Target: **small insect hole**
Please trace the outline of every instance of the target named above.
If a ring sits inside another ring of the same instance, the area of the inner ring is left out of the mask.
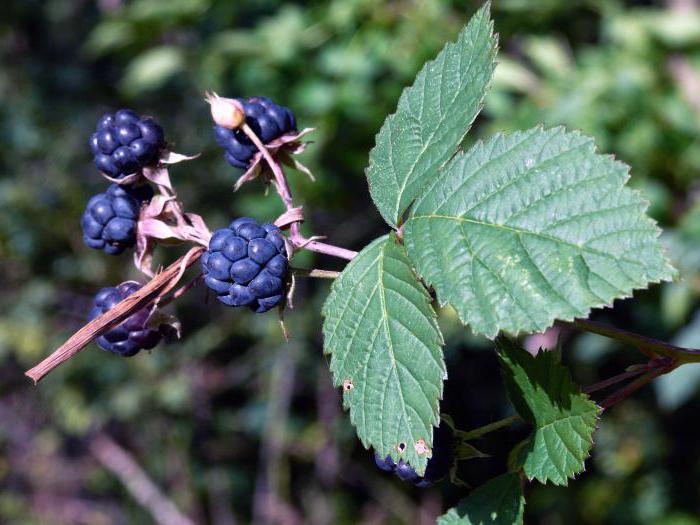
[[[399,453],[401,454],[405,451],[406,447],[406,444],[402,442],[401,444],[400,442],[397,448]]]
[[[419,439],[415,444],[414,446],[415,450],[418,455],[425,455],[430,453],[430,448],[428,447],[423,439]]]

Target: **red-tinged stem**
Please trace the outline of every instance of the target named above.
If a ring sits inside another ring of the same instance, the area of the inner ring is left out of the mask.
[[[649,370],[645,367],[640,367],[640,368],[628,371],[609,378],[588,386],[582,389],[582,392],[589,394],[602,390],[626,380],[635,377]]]
[[[295,238],[292,233],[292,242],[297,249],[305,249],[319,253],[329,255],[348,260],[352,260],[356,256],[358,252],[313,240],[306,239],[300,236]]]
[[[681,347],[659,340],[621,329],[585,319],[577,319],[572,322],[560,322],[559,324],[573,328],[581,331],[585,331],[613,339],[629,345],[635,347],[647,356],[655,357],[661,355],[675,359],[679,358],[682,360],[694,361],[700,359],[700,350]]]
[[[633,393],[654,379],[669,372],[679,365],[671,362],[661,367],[653,369],[621,389],[612,394],[601,402],[599,405],[603,410],[607,409],[622,401],[628,397]]]
[[[290,211],[295,208],[291,191],[286,175],[280,165],[276,162],[263,143],[249,126],[244,123],[241,128],[254,144],[261,153],[273,172],[275,179],[275,187],[287,210]],[[357,254],[357,252],[329,244],[306,238],[301,234],[299,221],[294,221],[290,223],[290,234],[289,238],[296,249],[304,249],[348,260],[352,260]]]
[[[646,363],[630,367],[627,371],[594,384],[585,387],[582,391],[589,394],[601,390],[618,383],[650,371],[667,368],[674,363],[672,359],[666,357],[660,358],[657,356],[652,356],[652,359]]]
[[[275,177],[277,191],[281,198],[287,210],[294,209],[293,200],[287,179],[279,164],[273,158],[262,141],[258,137],[248,124],[244,123],[241,128],[248,137],[252,141],[263,156],[272,170]],[[290,232],[293,237],[300,235],[298,222],[293,222],[290,226]]]

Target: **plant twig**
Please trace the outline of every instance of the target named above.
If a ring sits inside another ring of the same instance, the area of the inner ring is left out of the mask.
[[[308,250],[329,255],[348,260],[352,260],[357,254],[357,252],[325,243],[312,239],[307,239],[301,234],[300,227],[300,222],[304,219],[299,209],[295,208],[291,191],[286,175],[280,165],[275,160],[269,152],[264,144],[250,127],[245,123],[240,127],[243,131],[259,150],[270,167],[275,177],[274,186],[286,208],[287,212],[297,211],[297,219],[289,223],[290,231],[290,239],[295,248]]]
[[[92,341],[121,323],[132,314],[150,304],[170,289],[176,284],[175,280],[182,274],[183,270],[194,264],[206,250],[202,247],[191,248],[187,254],[180,258],[142,287],[109,310],[84,326],[74,334],[61,346],[37,365],[24,373],[37,384],[45,376],[55,368],[72,357]]]
[[[292,272],[293,272],[295,276],[304,277],[318,278],[329,279],[335,279],[340,276],[340,272],[334,271],[315,269],[308,269],[292,268]]]
[[[599,405],[603,410],[607,409],[625,399],[640,388],[656,378],[669,372],[677,367],[678,363],[669,362],[664,366],[653,369],[621,389],[612,394],[603,400]]]
[[[572,322],[559,322],[559,324],[571,327],[580,331],[585,331],[608,337],[637,348],[648,356],[650,351],[654,354],[668,357],[681,362],[696,362],[700,361],[700,350],[681,347],[659,340],[621,329],[585,319],[577,319]]]
[[[150,513],[154,521],[160,525],[194,525],[194,521],[182,514],[172,501],[168,499],[149,477],[130,454],[104,433],[94,438],[89,447],[92,454],[103,466],[117,477],[135,500]]]
[[[494,422],[463,433],[460,437],[465,440],[471,440],[479,438],[486,434],[493,432],[502,428],[507,427],[517,422],[522,421],[522,419],[518,414],[495,421]]]

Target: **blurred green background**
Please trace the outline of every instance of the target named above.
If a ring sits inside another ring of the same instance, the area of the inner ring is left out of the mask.
[[[82,246],[79,217],[89,196],[106,187],[91,163],[87,139],[101,113],[124,106],[157,117],[175,151],[203,155],[170,171],[185,206],[217,229],[239,214],[271,221],[282,210],[274,195],[266,197],[257,182],[232,193],[236,173],[223,160],[213,138],[204,89],[230,96],[265,95],[293,108],[301,125],[317,127],[303,160],[315,172],[317,183],[291,173],[294,193],[307,212],[306,234],[326,234],[333,243],[357,249],[386,230],[370,201],[363,172],[376,132],[424,61],[454,37],[481,2],[437,0],[350,0],[283,2],[275,0],[9,0],[0,9],[0,524],[152,524],[158,501],[138,501],[139,488],[126,486],[98,460],[106,438],[122,447],[182,513],[201,524],[428,524],[465,493],[446,482],[422,492],[376,470],[370,453],[362,449],[332,387],[322,350],[320,307],[328,291],[328,282],[300,281],[294,310],[286,312],[291,342],[284,344],[275,313],[259,316],[209,303],[199,287],[171,307],[182,320],[184,338],[128,360],[89,347],[34,388],[22,374],[81,326],[95,290],[137,276],[128,254],[112,258]],[[595,136],[601,149],[632,165],[631,184],[643,191],[664,231],[664,243],[684,279],[642,293],[594,315],[596,319],[700,348],[700,113],[700,7],[696,1],[548,0],[495,0],[494,15],[501,42],[500,63],[486,107],[467,141],[501,130],[562,123]],[[664,378],[605,414],[586,473],[567,488],[528,486],[527,523],[700,525],[700,367],[690,365]],[[443,407],[464,430],[509,414],[491,344],[473,337],[445,310],[441,316],[449,374]],[[564,333],[564,358],[579,383],[591,384],[643,358],[602,338]],[[516,428],[481,444],[492,458],[463,463],[459,475],[473,487],[504,470],[507,451],[524,433]],[[305,253],[294,265],[340,270],[339,262]],[[180,252],[171,249],[159,261],[172,260]]]

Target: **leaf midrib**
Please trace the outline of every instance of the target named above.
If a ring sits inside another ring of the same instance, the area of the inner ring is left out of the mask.
[[[540,232],[533,231],[479,220],[471,218],[436,214],[427,214],[410,217],[407,222],[422,219],[429,219],[448,220],[458,222],[465,222],[482,226],[490,227],[502,230],[518,235],[529,235],[560,244],[566,245],[584,252],[604,257],[620,262],[624,262],[645,268],[644,264],[636,260],[631,259],[604,252],[585,245],[580,245],[573,242]]]

